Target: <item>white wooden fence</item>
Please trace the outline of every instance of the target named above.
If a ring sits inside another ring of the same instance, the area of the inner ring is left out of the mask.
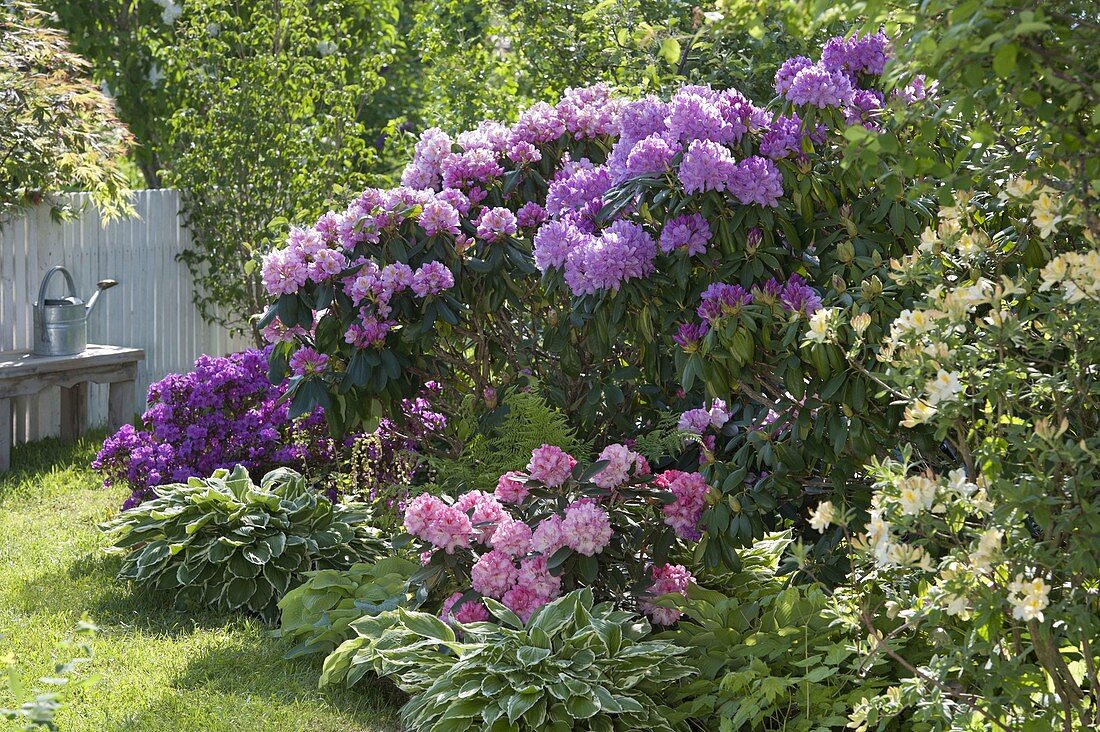
[[[100,279],[117,279],[120,285],[103,293],[89,319],[88,342],[143,348],[147,354],[138,371],[135,412],[143,411],[147,386],[170,372],[187,371],[201,353],[220,355],[249,345],[243,338],[230,336],[225,329],[202,322],[192,301],[192,279],[186,266],[175,258],[189,243],[189,234],[179,221],[180,196],[175,190],[147,190],[134,194],[135,217],[103,223],[85,194],[70,194],[74,205],[85,206],[77,219],[55,222],[45,204],[29,210],[27,215],[0,228],[0,351],[27,348],[32,346],[32,309],[42,277],[51,266],[62,263],[73,275],[80,296],[87,301]],[[15,440],[21,442],[58,434],[59,395],[56,389],[16,400],[13,411]],[[90,385],[89,421],[94,425],[107,421],[106,386]],[[64,288],[63,277],[51,280],[51,294]]]

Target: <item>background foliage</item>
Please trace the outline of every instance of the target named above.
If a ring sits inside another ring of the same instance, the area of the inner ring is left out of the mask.
[[[91,65],[70,50],[65,34],[49,26],[49,17],[32,2],[15,0],[0,7],[0,129],[0,223],[24,207],[40,201],[61,190],[86,190],[108,216],[126,212],[127,179],[122,162],[132,138],[116,116],[109,99],[89,80]]]

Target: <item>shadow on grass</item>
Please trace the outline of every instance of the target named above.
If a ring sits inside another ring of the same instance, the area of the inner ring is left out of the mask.
[[[266,697],[281,706],[324,703],[338,709],[348,720],[373,730],[401,730],[396,711],[408,698],[388,681],[373,677],[351,689],[340,686],[317,688],[324,657],[319,655],[286,660],[282,657],[291,645],[264,632],[258,632],[219,643],[192,658],[173,684],[181,690],[231,696]]]
[[[57,438],[49,438],[33,443],[17,445],[12,449],[11,468],[7,473],[0,473],[0,505],[9,497],[34,496],[43,484],[70,470],[76,478],[88,483],[88,469],[106,437],[106,431],[96,429],[75,443],[63,443]]]

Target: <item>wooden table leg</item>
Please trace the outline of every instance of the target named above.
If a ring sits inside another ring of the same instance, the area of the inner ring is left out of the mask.
[[[69,443],[75,441],[85,434],[87,426],[88,396],[87,382],[77,383],[74,387],[60,389],[61,395],[60,403],[61,421],[60,437],[62,442]]]
[[[135,412],[135,381],[110,382],[108,397],[108,429],[112,434],[125,424],[132,423]]]
[[[13,427],[11,405],[11,399],[0,399],[0,472],[5,472],[10,470],[11,465],[10,460],[10,456],[13,440]]]

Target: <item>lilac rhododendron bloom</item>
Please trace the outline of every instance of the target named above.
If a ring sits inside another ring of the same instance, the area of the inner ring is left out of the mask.
[[[783,180],[781,172],[772,160],[758,156],[752,156],[739,162],[729,178],[728,189],[742,204],[756,204],[768,207],[776,207],[783,192]]]
[[[843,73],[831,70],[820,64],[816,64],[800,70],[792,81],[785,95],[794,104],[815,106],[820,108],[831,107],[843,107],[852,103],[855,92],[851,80]]]
[[[412,278],[411,288],[418,297],[425,297],[438,294],[454,286],[453,273],[441,262],[429,262],[417,269]]]
[[[511,130],[511,138],[513,142],[528,142],[536,145],[555,141],[564,134],[566,128],[565,123],[556,108],[545,102],[538,102],[522,112]]]
[[[507,236],[515,235],[517,228],[517,218],[509,209],[501,207],[482,209],[476,222],[477,234],[480,239],[489,242],[496,242]]]
[[[826,42],[822,50],[821,62],[827,69],[878,75],[882,74],[886,65],[889,40],[885,33],[879,32],[872,34],[857,34],[849,38],[835,37]]]
[[[637,176],[652,173],[665,172],[671,168],[671,164],[676,155],[680,152],[678,144],[671,143],[663,133],[656,133],[639,141],[630,151],[625,164],[625,172],[627,176]]]
[[[516,213],[516,218],[518,226],[522,228],[529,229],[538,227],[546,220],[547,216],[545,209],[537,203],[533,201],[529,201],[522,206]]]
[[[796,56],[786,60],[781,66],[776,73],[774,85],[777,94],[785,96],[790,89],[795,78],[802,70],[814,65],[813,59],[803,56]]]
[[[562,99],[556,107],[566,129],[578,139],[617,135],[619,130],[619,115],[622,101],[611,96],[610,88],[605,84],[599,83],[588,87],[567,89]]]
[[[724,283],[711,283],[701,295],[701,302],[697,310],[699,317],[712,324],[721,318],[737,314],[743,306],[750,304],[753,300],[753,296],[739,285],[732,285]]]
[[[459,233],[460,216],[459,212],[453,205],[442,199],[438,198],[425,204],[417,219],[419,224],[429,236],[445,232],[453,235]]]
[[[713,190],[718,191],[726,190],[729,179],[736,169],[736,164],[728,148],[718,143],[707,140],[696,140],[691,142],[681,161],[679,169],[679,179],[685,192],[689,194]]]
[[[666,221],[659,237],[660,249],[664,254],[682,248],[686,250],[688,255],[692,256],[705,253],[712,234],[710,227],[705,217],[698,213],[680,215]]]
[[[323,374],[329,359],[327,355],[319,353],[308,347],[301,347],[290,358],[289,365],[291,372],[297,376],[307,377]]]
[[[811,315],[822,307],[822,300],[817,291],[810,287],[800,275],[792,274],[778,296],[785,310],[800,313],[807,316]]]
[[[673,340],[683,349],[688,352],[694,351],[709,331],[709,325],[705,322],[699,322],[695,323],[682,323],[678,328],[677,333],[673,335]]]

